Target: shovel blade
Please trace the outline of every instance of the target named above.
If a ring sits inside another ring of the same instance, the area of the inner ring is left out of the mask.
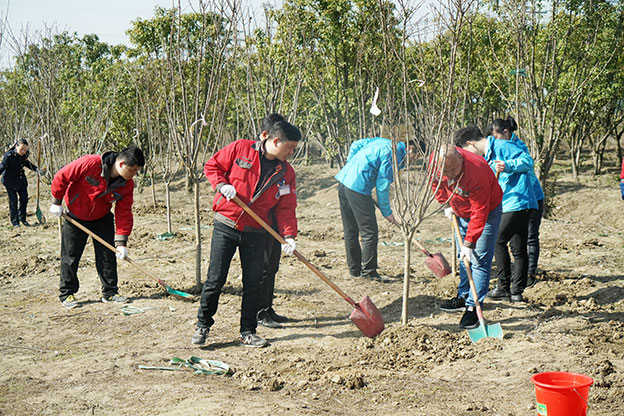
[[[370,338],[373,338],[378,335],[384,330],[385,326],[383,318],[379,310],[368,296],[365,296],[360,302],[355,304],[355,307],[350,316],[352,321],[364,335]]]
[[[195,296],[188,293],[171,288],[170,286],[164,285],[166,292],[171,295],[178,298],[185,300],[195,300],[196,298]]]
[[[488,337],[503,339],[503,332],[500,323],[491,324],[481,325],[478,328],[468,329],[468,333],[470,338],[473,343],[477,343],[480,339]]]
[[[40,225],[45,223],[45,217],[44,217],[40,208],[38,204],[37,205],[36,210],[35,215],[36,213],[36,217]]]
[[[432,272],[436,277],[441,278],[451,273],[451,269],[448,263],[442,254],[440,252],[430,255],[425,259],[425,263]]]

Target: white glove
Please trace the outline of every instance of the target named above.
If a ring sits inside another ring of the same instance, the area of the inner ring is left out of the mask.
[[[115,248],[117,249],[116,255],[115,253],[117,259],[122,260],[126,258],[128,254],[128,250],[127,247],[123,246],[119,246]]]
[[[59,218],[61,217],[64,212],[64,209],[62,205],[52,204],[51,203],[50,209],[50,213],[54,215]]]
[[[452,216],[454,213],[453,209],[450,207],[448,207],[444,209],[444,212],[445,216],[451,220],[452,220]]]
[[[234,186],[229,184],[224,184],[226,185],[222,185],[220,189],[220,194],[221,192],[223,196],[225,196],[228,201],[235,197],[237,194],[236,190]]]
[[[286,238],[285,240],[286,244],[282,244],[281,246],[282,250],[287,256],[292,255],[295,250],[296,246],[296,243],[294,239],[290,238]]]
[[[474,250],[475,249],[464,246],[462,246],[460,252],[460,260],[463,260],[463,258],[467,258],[470,263],[476,262],[476,258],[474,254]]]

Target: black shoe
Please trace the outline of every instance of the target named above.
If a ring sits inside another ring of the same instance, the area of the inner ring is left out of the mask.
[[[526,288],[529,288],[535,285],[537,281],[535,274],[529,274],[527,278],[527,281]]]
[[[497,286],[496,288],[488,292],[487,296],[489,299],[496,300],[501,300],[510,301],[511,299],[510,293],[508,291]]]
[[[350,270],[349,272],[352,277],[360,277],[361,275],[361,271],[352,271]]]
[[[202,327],[198,327],[196,330],[195,334],[192,336],[191,343],[197,345],[202,345],[204,344],[209,333],[210,328]]]
[[[381,276],[379,274],[376,270],[372,270],[368,271],[363,271],[361,275],[362,277],[371,279],[372,280],[381,280]]]
[[[471,329],[476,328],[480,325],[476,311],[475,306],[468,306],[465,311],[460,321],[459,325],[461,329]]]
[[[19,228],[20,226],[20,224],[13,224],[12,227],[14,229]]]
[[[22,223],[24,226],[29,227],[32,225],[26,220],[23,220]]]
[[[510,297],[511,302],[514,303],[524,303],[525,301],[522,295],[523,294],[512,294]]]
[[[277,314],[272,307],[271,307],[266,310],[267,315],[274,321],[278,323],[285,323],[289,321],[289,318],[285,316]]]
[[[257,320],[258,324],[269,328],[282,328],[281,324],[273,320],[267,313],[263,313],[259,319]]]
[[[439,305],[439,309],[443,311],[448,312],[465,311],[465,300],[462,298],[455,297],[448,300],[444,301]]]

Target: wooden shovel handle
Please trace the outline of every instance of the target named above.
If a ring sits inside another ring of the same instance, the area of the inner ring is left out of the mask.
[[[309,268],[320,278],[349,303],[353,306],[357,306],[355,302],[336,285],[332,282],[318,269],[313,265],[299,252],[295,248],[293,254]],[[282,244],[287,244],[283,237],[279,234],[261,218],[248,206],[238,198],[238,195],[231,199],[257,222],[279,242]]]
[[[476,309],[477,309],[477,314],[480,324],[482,328],[486,328],[484,319],[478,296],[475,285],[473,279],[470,266],[470,262],[465,256],[463,260],[464,261],[465,267]],[[460,246],[463,245],[463,241],[460,232],[456,215],[453,213],[452,218],[453,226],[459,242]]]
[[[99,242],[104,246],[113,252],[117,253],[117,249],[109,243],[93,232],[77,221],[75,220],[65,213],[61,216],[66,220],[80,229]],[[163,281],[149,272],[140,265],[132,260],[130,257],[126,256],[127,257],[123,258],[140,271],[149,277],[153,279],[163,286],[168,288],[168,285]]]

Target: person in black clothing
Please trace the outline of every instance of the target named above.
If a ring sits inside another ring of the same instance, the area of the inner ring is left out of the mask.
[[[10,218],[12,226],[15,228],[20,226],[20,222],[26,226],[30,225],[26,218],[26,214],[28,199],[28,184],[24,169],[24,166],[40,174],[39,168],[28,160],[29,153],[27,140],[21,138],[11,149],[6,152],[0,165],[1,182],[6,188],[9,199]]]
[[[258,323],[263,326],[271,328],[280,328],[282,323],[287,322],[289,318],[277,314],[273,308],[273,303],[276,275],[279,269],[279,265],[281,256],[281,244],[273,237],[267,233],[264,257],[264,261],[262,278],[260,290],[260,299],[257,317]],[[286,121],[282,115],[274,112],[263,119],[261,126],[260,140],[264,140],[268,139],[272,126],[278,122]],[[272,219],[273,228],[277,231],[277,218],[275,217],[274,210],[271,210],[269,214]]]

